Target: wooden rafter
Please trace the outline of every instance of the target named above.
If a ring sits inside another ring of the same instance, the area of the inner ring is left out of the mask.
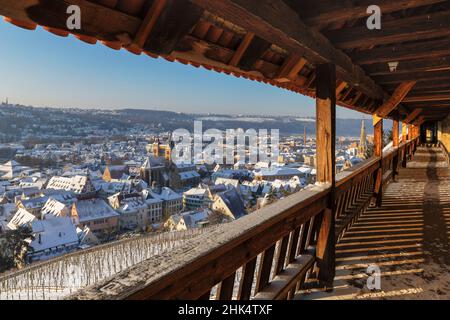
[[[138,45],[141,49],[143,47],[147,39],[162,11],[167,2],[166,0],[155,0],[154,2],[148,11],[134,40],[134,43]]]
[[[450,40],[448,39],[440,40],[434,40],[401,44],[390,45],[382,47],[363,50],[350,53],[349,54],[353,61],[358,64],[363,64],[386,63],[393,61],[402,61],[422,59],[432,59],[442,57],[450,56]]]
[[[255,36],[255,34],[251,32],[250,32],[245,35],[245,36],[235,53],[229,63],[229,65],[233,66],[237,66],[240,61],[242,58],[246,50],[247,50]]]
[[[398,62],[398,65],[395,71],[395,75],[396,74],[427,71],[425,72],[434,72],[450,70],[450,57],[443,57],[441,58],[419,59],[420,60],[402,61]],[[366,66],[365,69],[371,76],[380,75],[386,75],[393,74],[389,67],[388,63],[378,63]]]
[[[443,81],[441,80],[450,81],[450,71],[436,72],[424,72],[415,72],[400,74],[396,74],[394,73],[389,75],[375,76],[373,78],[382,84],[393,84],[420,79],[420,81],[431,81],[438,80]]]
[[[319,26],[328,25],[337,22],[342,23],[350,20],[354,20],[368,16],[366,12],[368,7],[373,4],[379,5],[384,15],[392,12],[428,5],[444,2],[446,0],[424,0],[420,1],[414,0],[398,0],[394,1],[390,0],[379,0],[375,2],[371,0],[354,1],[348,0],[344,1],[328,0],[323,0],[319,1],[315,0],[304,0],[300,1],[296,0],[285,0],[289,5],[298,12],[307,24],[313,26]]]
[[[336,96],[339,96],[343,90],[347,87],[347,83],[345,81],[341,81],[337,87],[336,90]]]
[[[399,85],[394,92],[390,98],[381,106],[376,110],[376,114],[382,117],[384,117],[390,114],[403,100],[406,96],[412,89],[417,82],[418,81],[412,81],[408,82],[405,82]]]
[[[412,124],[416,126],[419,126],[423,124],[426,120],[427,119],[423,116],[419,116]]]
[[[292,54],[292,55],[288,57],[281,67],[279,72],[275,79],[280,82],[287,82],[292,81],[296,79],[298,74],[303,68],[306,65],[307,61],[302,57],[296,54]]]
[[[368,32],[366,24],[350,28],[346,28],[342,29],[325,31],[324,33],[337,47],[342,49],[363,48],[370,46],[384,45],[401,42],[405,42],[415,40],[423,40],[450,36],[450,12],[440,12],[404,18],[402,19],[395,19],[391,21],[385,21],[383,24],[382,32]],[[411,32],[411,26],[414,26],[414,33]]]
[[[220,1],[212,0],[191,0],[192,2],[221,17],[249,31],[254,33],[262,38],[287,50],[291,53],[296,53],[303,56],[311,63],[334,63],[341,78],[359,89],[372,98],[383,99],[386,95],[382,88],[372,81],[360,67],[356,66],[346,54],[336,48],[320,33],[307,27],[294,10],[281,0],[224,0]]]
[[[446,101],[450,100],[450,93],[445,94],[445,93],[441,94],[429,94],[415,95],[405,98],[404,101],[406,103],[422,102],[431,101]]]
[[[144,48],[145,51],[150,51],[157,54],[166,56],[171,54],[177,47],[180,42],[195,26],[199,21],[204,11],[203,9],[197,6],[188,0],[166,0],[167,4],[162,9],[162,11],[145,43]]]
[[[405,123],[409,123],[422,113],[423,109],[419,108],[418,109],[414,109],[406,118],[403,122]]]

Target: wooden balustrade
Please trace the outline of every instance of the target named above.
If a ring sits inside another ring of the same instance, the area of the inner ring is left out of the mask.
[[[185,245],[170,252],[141,263],[114,277],[72,295],[68,299],[220,299],[224,300],[275,299],[291,299],[307,279],[317,275],[316,247],[323,216],[330,204],[332,185],[322,184],[304,190],[257,211],[234,222],[222,225],[209,232],[187,241]],[[399,163],[406,157],[417,139],[401,143],[398,148],[387,150],[381,158],[374,157],[355,167],[336,176],[335,201],[336,241],[340,238],[369,204],[375,187],[376,172],[382,167],[384,183],[388,183],[396,171],[394,158]]]
[[[359,165],[354,167],[347,171],[342,172],[337,175],[336,196],[336,240],[338,240],[344,233],[347,228],[351,226],[354,221],[358,218],[359,214],[365,210],[368,206],[374,190],[376,177],[374,173],[378,170],[380,163],[379,158],[373,157],[372,158]]]
[[[446,148],[445,144],[441,141],[439,141],[439,146],[443,149],[444,153],[443,151],[445,157],[448,164],[450,165],[450,153],[448,149]]]

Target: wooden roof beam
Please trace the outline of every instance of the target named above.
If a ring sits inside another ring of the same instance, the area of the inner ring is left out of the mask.
[[[381,76],[374,76],[373,78],[379,82],[377,83],[384,84],[393,84],[400,83],[408,81],[413,81],[417,80],[421,82],[423,81],[427,81],[440,80],[448,81],[450,80],[450,69],[449,71],[435,72],[416,72],[401,74],[396,74],[394,73],[389,75]]]
[[[306,64],[307,60],[301,56],[296,54],[293,54],[288,57],[287,57],[275,79],[280,82],[288,82],[293,81],[296,79],[298,74],[303,68]]]
[[[423,110],[420,108],[416,109],[415,109],[402,121],[405,123],[409,123],[422,113]]]
[[[433,110],[439,109],[442,111],[448,108],[450,112],[450,101],[445,101],[441,102],[439,101],[437,102],[420,102],[412,104],[408,104],[407,106],[409,109],[414,108],[414,109],[418,108],[429,109],[435,109]]]
[[[245,36],[239,46],[229,63],[232,66],[237,66],[245,52],[254,38],[255,34],[251,32],[250,32],[245,35]]]
[[[336,96],[338,97],[341,93],[347,86],[347,82],[343,81],[342,80],[336,88]]]
[[[435,94],[415,95],[408,97],[403,101],[406,103],[422,102],[433,101],[445,101],[450,100],[450,93],[446,93],[448,94]]]
[[[410,82],[405,82],[399,85],[394,92],[390,98],[382,105],[377,109],[375,113],[381,117],[385,117],[389,115],[392,111],[396,109],[397,107],[403,100],[412,89],[417,82],[418,81],[408,81]]]
[[[346,28],[335,30],[328,30],[323,32],[339,49],[346,49],[361,48],[417,40],[423,40],[441,37],[446,37],[450,36],[450,12],[446,11],[398,19],[383,22],[382,32],[376,32],[368,30],[366,24],[351,28]]]
[[[372,0],[364,0],[356,1],[348,0],[344,1],[328,0],[323,0],[319,1],[315,0],[304,0],[300,1],[296,0],[285,0],[291,7],[297,11],[304,20],[306,24],[313,26],[322,26],[338,22],[353,20],[369,16],[366,12],[368,7],[373,4],[377,4],[381,9],[383,14],[387,14],[393,12],[411,8],[444,2],[446,0],[424,0],[420,1],[414,0],[398,0],[394,1],[390,0],[379,0],[375,2]]]
[[[396,44],[378,48],[367,49],[353,52],[348,54],[356,64],[363,64],[386,63],[396,61],[402,61],[422,59],[432,59],[442,57],[450,56],[450,39],[439,39],[441,40],[424,41],[413,43],[408,43]]]
[[[192,30],[199,21],[204,11],[205,10],[197,6],[188,0],[166,0],[167,4],[162,9],[160,16],[157,20],[146,41],[143,49],[161,55],[170,55],[175,50],[182,39]]]
[[[138,18],[98,4],[84,0],[67,0],[56,6],[53,1],[23,0],[19,1],[15,0],[0,0],[0,15],[28,23],[34,23],[39,25],[61,30],[68,31],[75,34],[90,36],[99,40],[122,43],[124,45],[129,45],[142,24],[142,20]],[[81,8],[83,15],[82,19],[81,30],[67,30],[67,7],[72,4],[77,5]]]
[[[147,40],[167,2],[167,0],[155,0],[152,5],[149,9],[135,37],[133,42],[130,46],[130,50],[142,50],[146,41]]]
[[[290,52],[301,55],[311,63],[331,63],[335,64],[341,79],[362,91],[369,96],[376,99],[383,99],[387,94],[371,79],[365,73],[359,66],[355,65],[347,55],[334,47],[330,41],[317,31],[310,29],[300,18],[297,13],[281,0],[191,0],[192,2],[221,17],[259,36],[269,42],[277,45]]]
[[[423,116],[421,116],[417,118],[412,124],[416,126],[419,126],[423,124],[426,120],[427,119]]]
[[[395,71],[393,73],[390,69],[388,63],[379,63],[370,65],[365,67],[365,69],[371,76],[382,75],[396,74],[416,72],[420,72],[424,71],[429,72],[445,71],[450,70],[450,57],[443,57],[441,58],[435,58],[425,59],[406,61],[400,61]]]

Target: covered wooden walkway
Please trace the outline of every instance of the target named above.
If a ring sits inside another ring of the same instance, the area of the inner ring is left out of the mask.
[[[316,273],[323,286],[335,288],[331,294],[311,293],[309,297],[363,297],[367,265],[377,263],[382,273],[382,289],[396,297],[420,297],[427,294],[448,298],[449,286],[448,275],[448,168],[440,168],[449,157],[438,149],[420,149],[415,153],[418,141],[450,146],[450,41],[450,0],[405,0],[353,1],[317,0],[300,1],[282,0],[59,0],[49,1],[27,0],[0,0],[0,13],[9,22],[26,29],[34,30],[39,26],[59,36],[72,35],[90,45],[99,42],[115,50],[125,49],[135,54],[143,54],[269,84],[316,98],[316,150],[317,184],[229,224],[223,224],[211,232],[193,239],[183,247],[132,267],[125,272],[79,292],[70,299],[238,299],[291,299],[306,286],[310,286]],[[372,115],[374,155],[365,162],[346,171],[336,174],[336,104]],[[78,5],[82,18],[81,29],[68,30],[68,5]],[[383,119],[393,119],[392,148],[383,151]],[[375,3],[382,18],[382,30],[368,28],[369,10]],[[384,294],[371,291],[371,297]],[[372,201],[377,206],[366,210]],[[404,168],[397,176],[400,163]]]
[[[401,169],[396,180],[388,185],[384,195],[382,207],[371,207],[364,212],[336,245],[336,274],[333,291],[329,292],[312,289],[303,291],[302,299],[414,299],[450,299],[450,255],[449,251],[450,229],[450,172],[447,159],[440,148],[420,147],[407,167]],[[381,290],[371,291],[367,290],[368,266],[378,265],[381,272]],[[311,281],[308,286],[313,287],[315,283]]]

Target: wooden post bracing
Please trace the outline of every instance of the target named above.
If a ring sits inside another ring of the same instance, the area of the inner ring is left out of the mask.
[[[397,107],[412,89],[418,81],[408,81],[400,84],[396,89],[392,95],[383,105],[379,107],[375,113],[380,116],[383,117],[389,115],[392,111],[396,109]]]
[[[316,126],[317,158],[317,182],[329,184],[331,188],[329,207],[323,213],[318,236],[317,243],[316,256],[319,269],[319,281],[326,286],[331,286],[333,282],[335,274],[335,187],[335,152],[336,130],[336,67],[332,64],[318,64],[316,71]]]
[[[379,167],[375,172],[376,177],[375,178],[375,183],[374,196],[376,200],[376,206],[380,207],[382,204],[382,194],[383,164],[382,156],[383,146],[383,120],[376,116],[374,116],[374,156],[378,158],[380,163]]]

